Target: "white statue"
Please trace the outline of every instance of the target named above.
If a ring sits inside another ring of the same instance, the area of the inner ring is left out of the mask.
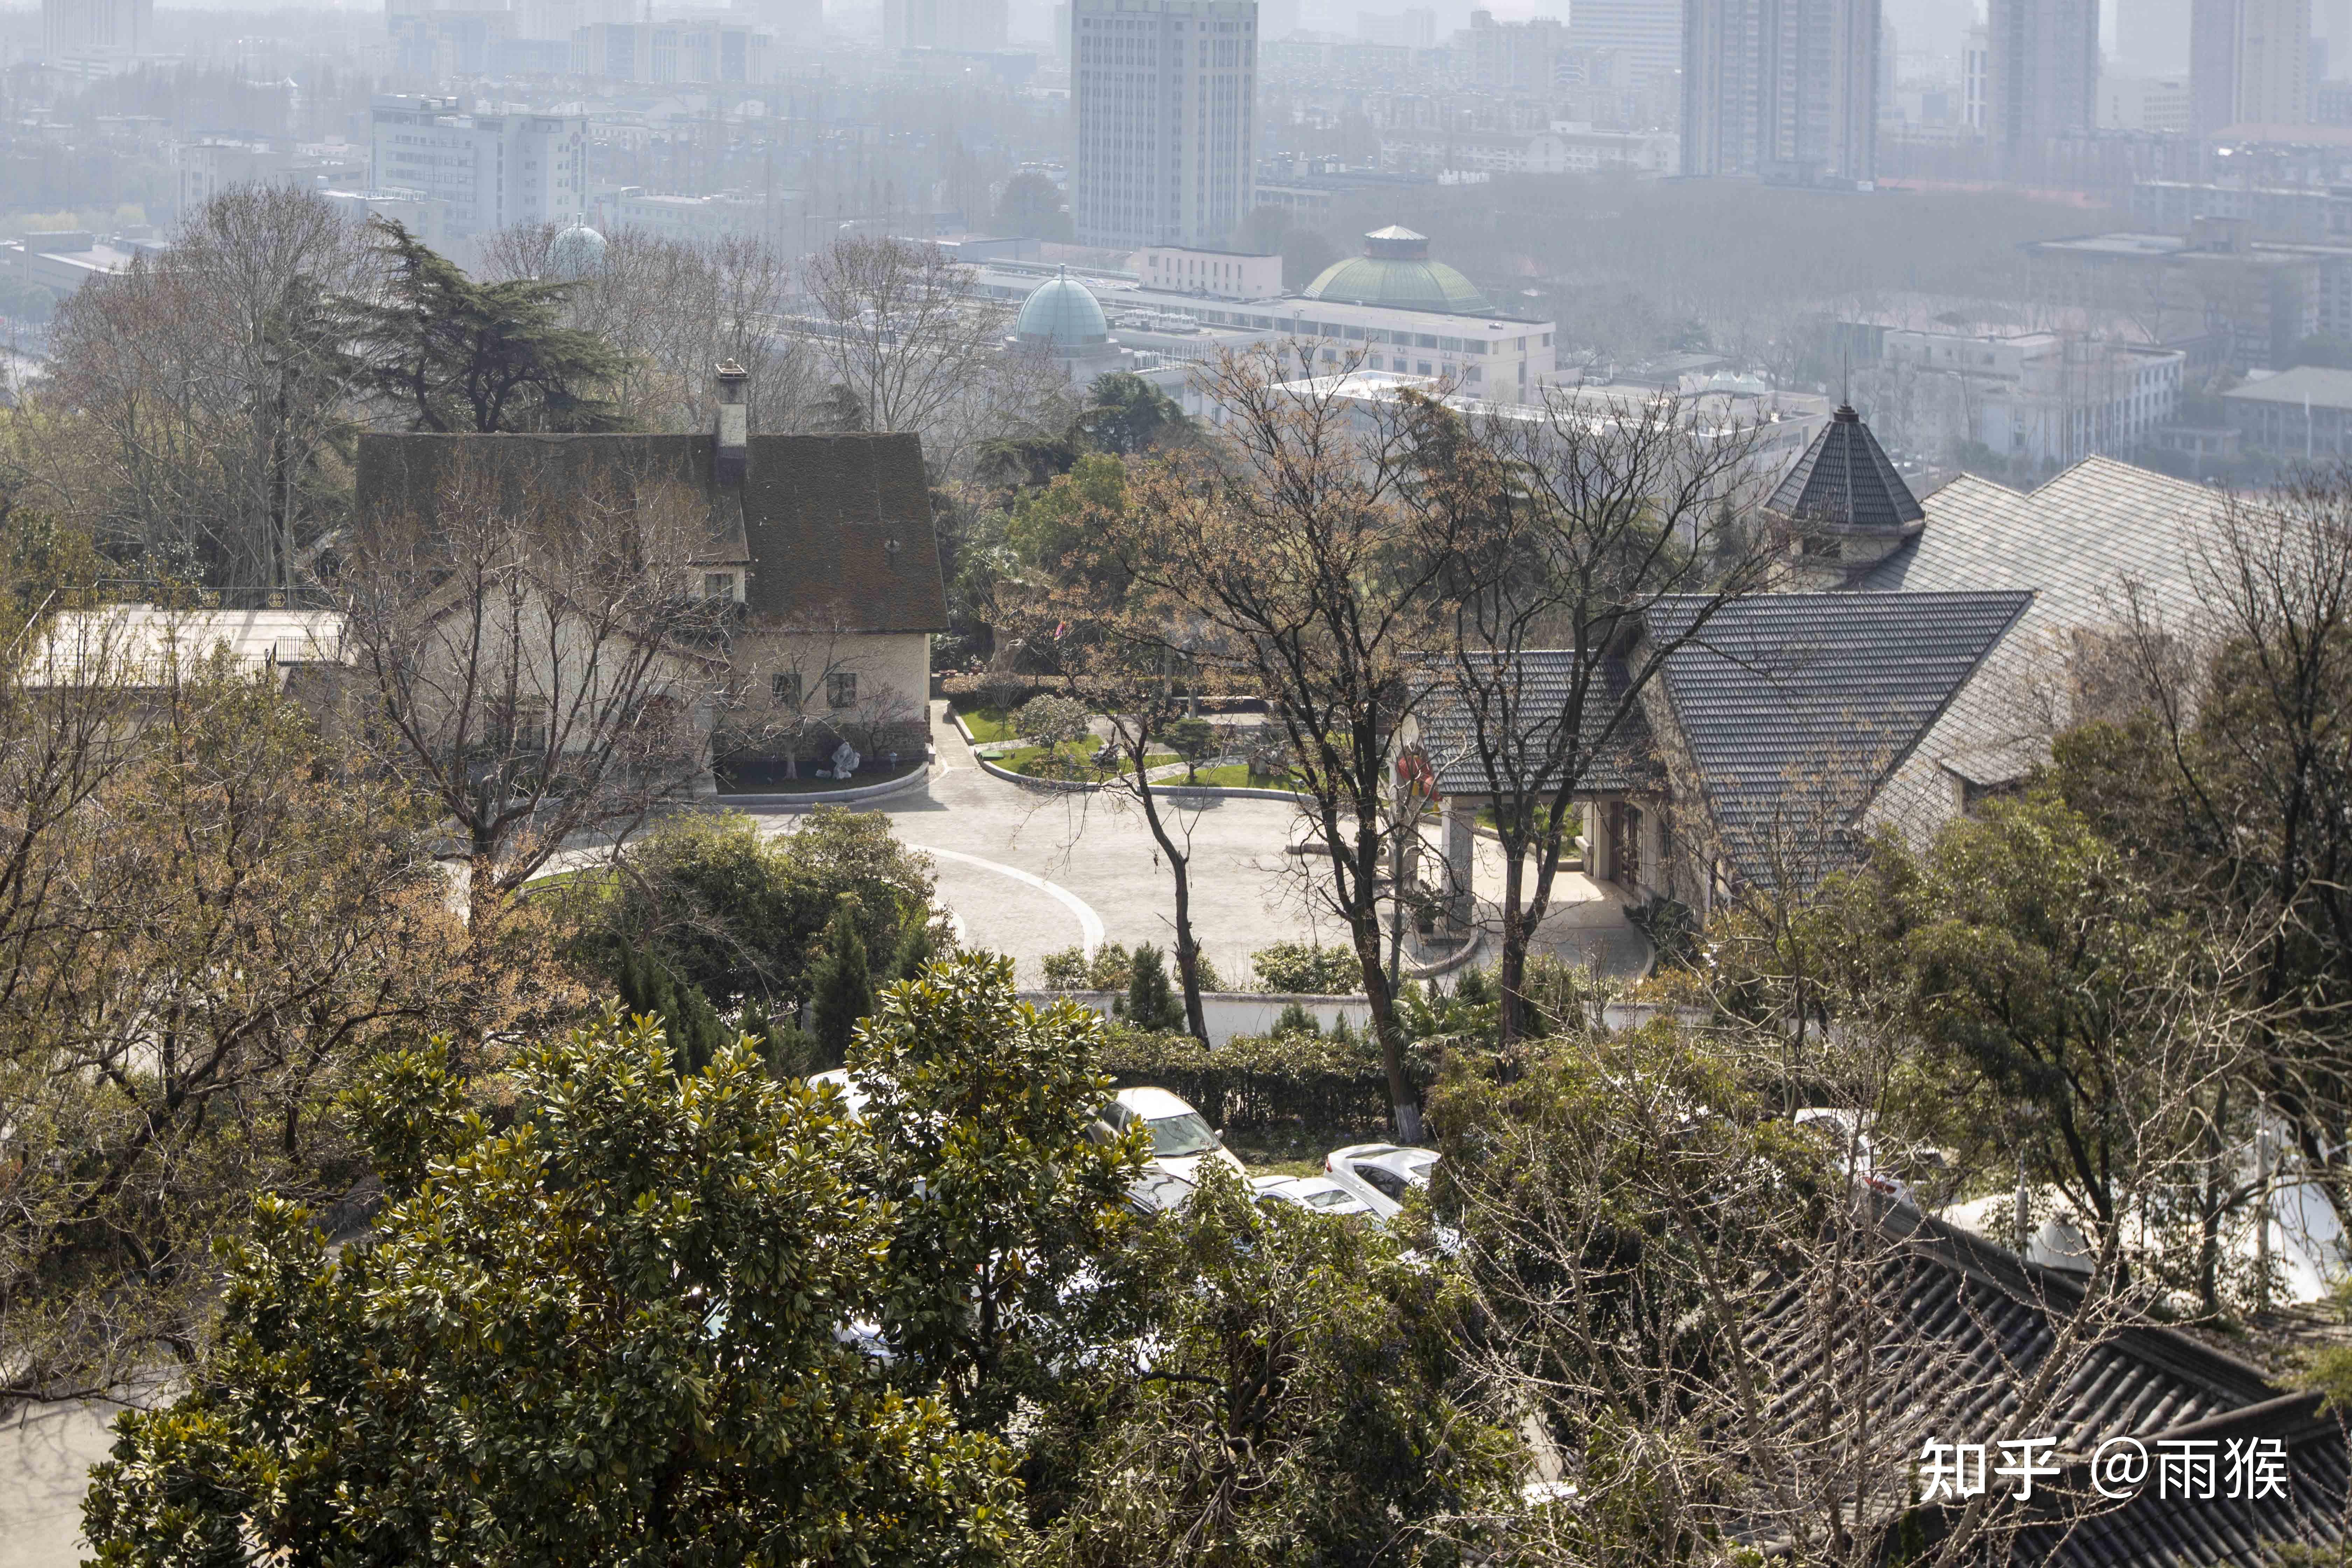
[[[836,748],[832,756],[832,776],[837,779],[845,779],[853,776],[860,759],[859,753],[845,739]]]

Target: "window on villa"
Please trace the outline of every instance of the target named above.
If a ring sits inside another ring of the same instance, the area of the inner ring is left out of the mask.
[[[829,707],[838,710],[854,707],[857,701],[856,689],[857,683],[856,673],[833,673],[827,677],[827,699]]]
[[[797,708],[802,701],[802,679],[798,671],[777,671],[772,677],[772,697],[776,705]]]
[[[720,599],[732,600],[735,595],[736,574],[730,573],[706,573],[704,578],[704,595],[706,599]]]

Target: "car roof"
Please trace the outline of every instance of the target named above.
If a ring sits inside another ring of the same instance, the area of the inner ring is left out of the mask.
[[[1115,1102],[1150,1121],[1194,1112],[1193,1107],[1171,1091],[1154,1087],[1141,1087],[1119,1090],[1115,1097]]]
[[[1391,1146],[1375,1146],[1366,1152],[1346,1155],[1352,1162],[1376,1165],[1406,1175],[1411,1175],[1435,1163],[1440,1156],[1434,1152],[1417,1148]]]

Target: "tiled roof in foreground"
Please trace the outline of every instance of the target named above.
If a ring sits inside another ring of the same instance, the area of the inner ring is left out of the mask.
[[[1666,657],[1662,675],[1678,728],[1726,852],[1742,877],[1759,885],[1776,885],[1787,838],[1845,834],[1880,782],[1906,757],[2032,600],[2030,592],[1828,593],[1761,595],[1724,604],[1693,631],[1714,602],[1698,596],[1664,598],[1644,617],[1653,643],[1689,639]]]

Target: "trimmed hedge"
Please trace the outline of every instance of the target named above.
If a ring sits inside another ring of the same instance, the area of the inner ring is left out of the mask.
[[[1145,1033],[1115,1023],[1108,1033],[1102,1065],[1118,1089],[1152,1086],[1169,1089],[1189,1101],[1215,1126],[1263,1133],[1285,1130],[1338,1139],[1347,1134],[1384,1135],[1392,1121],[1392,1109],[1377,1050],[1366,1041],[1297,1033],[1266,1037],[1237,1037],[1213,1051],[1189,1036]],[[1434,1071],[1415,1053],[1407,1053],[1407,1072],[1417,1099],[1434,1079]]]

